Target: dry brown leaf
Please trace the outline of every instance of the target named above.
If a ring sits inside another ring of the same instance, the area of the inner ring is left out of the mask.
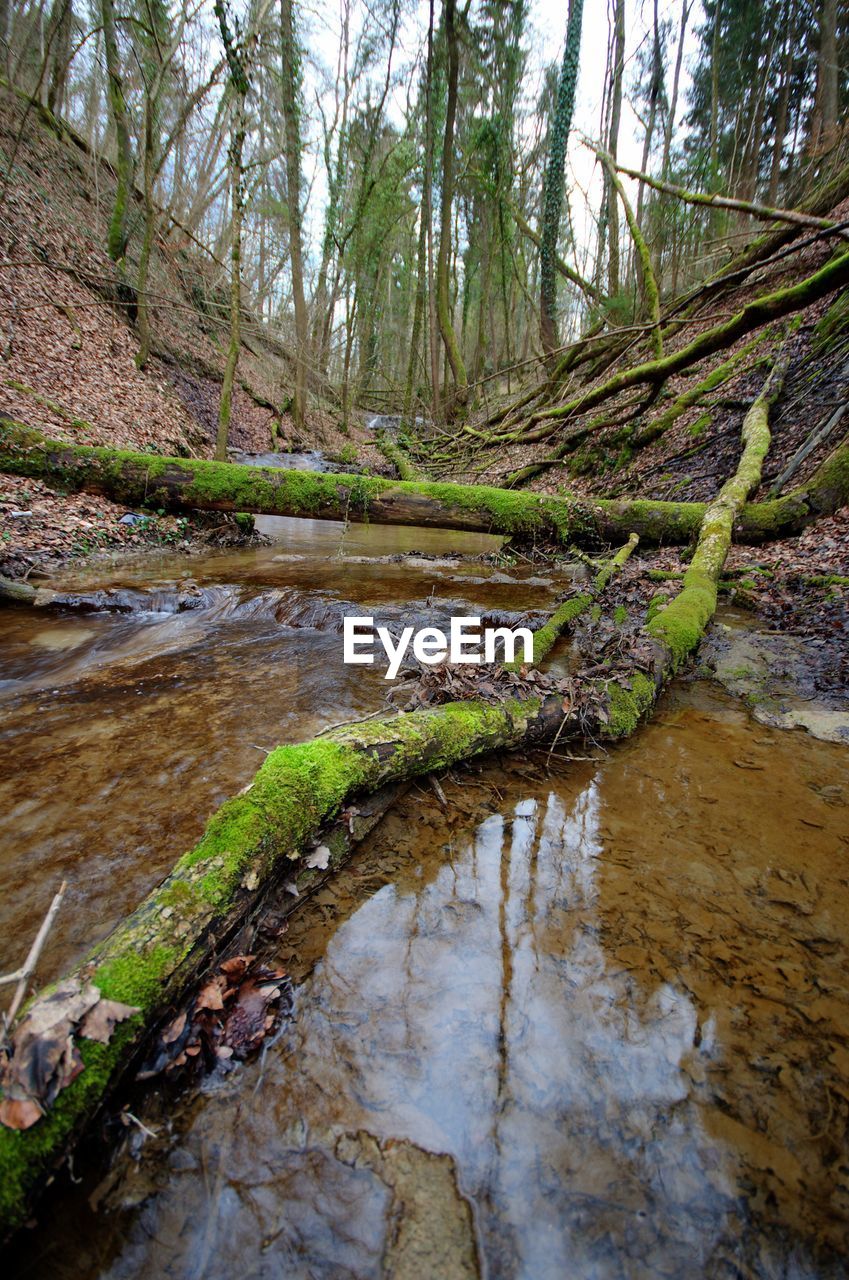
[[[110,1040],[116,1024],[121,1022],[140,1011],[138,1007],[127,1005],[116,1001],[101,999],[86,1015],[79,1029],[79,1034],[85,1038],[106,1044]]]
[[[15,1130],[25,1130],[31,1127],[40,1119],[43,1113],[40,1107],[32,1099],[3,1098],[0,1102],[0,1123],[6,1127]]]

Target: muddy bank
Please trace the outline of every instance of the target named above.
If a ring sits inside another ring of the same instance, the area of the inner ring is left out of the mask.
[[[65,1276],[188,1275],[374,1276],[390,1264],[394,1275],[584,1276],[636,1275],[841,1277],[849,1209],[843,1157],[849,1102],[845,939],[849,917],[844,749],[760,726],[726,696],[696,684],[667,697],[654,724],[608,754],[588,762],[503,759],[443,781],[451,806],[445,814],[427,793],[411,792],[378,828],[351,866],[310,900],[263,955],[288,968],[295,985],[294,1016],[257,1062],[208,1083],[198,1096],[147,1095],[139,1116],[157,1137],[133,1129],[105,1181],[96,1176],[46,1202],[40,1230],[20,1243],[11,1274]]]

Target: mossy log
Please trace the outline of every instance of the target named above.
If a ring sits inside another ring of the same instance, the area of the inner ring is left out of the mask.
[[[37,590],[26,582],[9,579],[0,575],[0,599],[14,604],[35,605],[38,594]]]
[[[661,327],[660,295],[649,248],[643,235],[639,223],[617,172],[617,166],[613,158],[603,148],[595,147],[595,153],[606,170],[611,183],[622,205],[636,253],[645,305],[652,326],[651,333],[652,347],[655,355],[658,359],[663,357],[663,343]]]
[[[558,637],[598,600],[615,574],[621,569],[639,542],[638,534],[632,533],[627,542],[609,559],[603,563],[590,586],[585,591],[576,591],[561,603],[545,624],[533,633],[533,656],[531,665],[537,668],[550,651]],[[519,670],[522,664],[517,661],[505,665],[507,669]]]
[[[326,824],[349,803],[388,785],[443,769],[491,750],[545,741],[556,733],[564,718],[562,696],[538,696],[496,703],[463,702],[337,728],[307,743],[282,746],[271,752],[246,791],[225,803],[212,817],[198,845],[178,859],[173,871],[145,900],[70,976],[81,982],[90,981],[105,997],[134,1007],[139,1011],[119,1025],[107,1043],[77,1038],[84,1068],[37,1123],[23,1132],[0,1127],[0,1227],[5,1235],[26,1221],[34,1195],[135,1060],[150,1035],[226,939],[236,931],[272,882],[297,873]],[[655,685],[643,676],[639,702],[626,717],[621,710],[598,730],[610,737],[632,729],[655,697]],[[49,988],[29,1008],[50,996]]]
[[[213,814],[198,845],[178,859],[173,871],[108,938],[97,946],[72,977],[90,982],[106,997],[139,1010],[116,1027],[107,1043],[77,1037],[84,1066],[43,1117],[27,1130],[0,1129],[0,1223],[7,1234],[26,1220],[35,1193],[138,1056],[148,1038],[184,990],[256,906],[264,891],[284,873],[293,874],[328,822],[362,796],[500,748],[513,748],[591,732],[595,738],[617,739],[630,735],[653,705],[664,684],[699,641],[715,607],[717,583],[730,542],[733,519],[758,481],[769,440],[768,410],[779,379],[778,373],[746,416],[743,456],[737,471],[705,513],[696,551],[681,593],[646,626],[642,668],[609,679],[575,676],[571,699],[519,685],[517,695],[500,702],[469,701],[338,727],[307,743],[282,746],[271,752],[248,788]]]
[[[424,477],[398,442],[393,440],[387,434],[383,433],[375,439],[376,446],[380,452],[395,468],[399,478],[405,481],[422,481]]]
[[[833,219],[819,217],[801,210],[783,209],[713,193],[693,192],[614,161],[617,170],[661,193],[669,194],[683,202],[703,207],[726,209],[747,214],[761,221],[782,222],[798,228],[814,228],[830,230],[836,226]]]
[[[668,408],[631,436],[628,442],[633,448],[643,448],[667,432],[687,410],[740,372],[740,367],[761,342],[770,335],[766,332],[762,332],[723,362],[712,369],[707,376],[678,396]]]
[[[636,531],[643,545],[691,543],[697,537],[706,504],[636,499],[596,499],[517,492],[488,486],[432,482],[401,482],[376,477],[249,467],[239,464],[152,456],[52,440],[26,426],[0,417],[0,471],[37,478],[58,489],[94,491],[125,505],[181,512],[199,509],[449,529],[495,534],[521,540],[595,547],[616,544]],[[849,441],[845,441],[802,487],[776,500],[746,507],[734,532],[739,541],[758,542],[799,531],[819,515],[831,513],[849,501]]]
[[[672,652],[676,666],[680,664],[698,642],[715,611],[720,578],[731,544],[734,525],[748,498],[760,486],[763,465],[771,440],[769,413],[782,388],[787,365],[787,352],[781,351],[762,391],[745,415],[742,430],[743,451],[736,472],[725,484],[705,512],[693,558],[684,575],[682,590],[648,624],[648,632]]]

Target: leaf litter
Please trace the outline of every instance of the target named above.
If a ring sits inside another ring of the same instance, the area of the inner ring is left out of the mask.
[[[35,1000],[3,1045],[0,1060],[0,1086],[4,1094],[0,1104],[0,1124],[13,1129],[27,1129],[37,1122],[58,1096],[85,1068],[77,1043],[77,1037],[108,1044],[117,1025],[138,1012],[138,1008],[104,998],[93,983],[70,978]]]
[[[178,1073],[195,1074],[250,1057],[278,1027],[292,1006],[291,983],[283,970],[259,963],[254,955],[237,955],[222,962],[215,973],[205,980],[187,1006],[166,1024],[136,1077],[140,1080]]]

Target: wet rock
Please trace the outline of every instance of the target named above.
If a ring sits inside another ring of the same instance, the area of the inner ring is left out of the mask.
[[[823,663],[821,642],[814,638],[760,631],[726,613],[726,620],[714,623],[699,652],[701,661],[728,691],[744,700],[758,722],[780,728],[802,728],[823,741],[849,743],[849,697],[842,691],[820,687],[818,674]]]

